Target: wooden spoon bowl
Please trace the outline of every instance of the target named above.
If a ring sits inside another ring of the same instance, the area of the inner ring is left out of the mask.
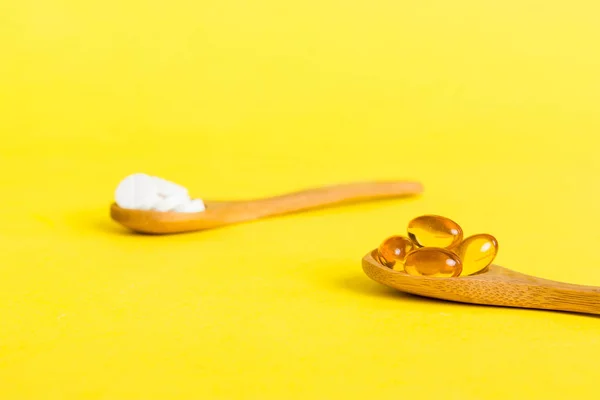
[[[401,271],[397,271],[382,265],[375,259],[376,249],[363,256],[362,267],[367,276],[377,282],[400,291],[416,295],[463,303],[521,308],[538,309],[594,314],[600,314],[600,287],[579,285],[554,281],[531,276],[496,265],[492,264],[486,270],[474,275],[450,278],[438,278],[422,276],[413,276]]]

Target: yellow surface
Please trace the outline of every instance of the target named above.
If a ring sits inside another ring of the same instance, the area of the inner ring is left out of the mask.
[[[0,222],[0,398],[5,399],[474,399],[598,399],[599,318],[560,313],[479,307],[431,301],[398,294],[369,280],[361,271],[360,258],[389,234],[403,233],[409,218],[435,212],[456,219],[468,233],[490,232],[500,240],[498,263],[523,272],[569,282],[600,285],[599,223],[600,29],[597,1],[301,1],[82,1],[4,0],[0,6]],[[365,179],[418,178],[427,188],[422,198],[351,206],[262,221],[199,234],[153,237],[130,235],[108,218],[108,207],[119,179],[138,170],[177,181],[204,198],[240,198],[271,195],[313,186]]]

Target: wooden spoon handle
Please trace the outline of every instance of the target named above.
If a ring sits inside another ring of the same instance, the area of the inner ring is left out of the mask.
[[[496,284],[495,290],[488,290],[486,294],[495,299],[491,300],[499,304],[523,307],[595,314],[600,314],[600,287],[568,283],[546,279],[525,274],[505,268],[493,266],[488,273],[479,276],[468,277],[474,280],[485,279],[492,283]]]
[[[399,197],[420,194],[424,190],[420,182],[404,181],[381,181],[379,182],[362,182],[337,185],[305,190],[274,197],[243,202],[233,206],[243,213],[254,219],[297,212],[339,204],[378,199]]]
[[[572,312],[596,314],[600,314],[600,287],[578,285],[559,282],[546,281],[537,286],[529,287],[530,302],[538,308],[549,309]]]

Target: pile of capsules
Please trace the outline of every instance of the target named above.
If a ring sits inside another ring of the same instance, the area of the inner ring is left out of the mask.
[[[455,277],[475,274],[484,270],[492,263],[498,251],[498,241],[490,234],[477,234],[463,239],[463,230],[457,223],[445,217],[434,215],[424,215],[411,220],[408,225],[408,237],[399,235],[391,236],[381,243],[376,254],[377,261],[386,267],[405,272],[410,275],[437,277]]]

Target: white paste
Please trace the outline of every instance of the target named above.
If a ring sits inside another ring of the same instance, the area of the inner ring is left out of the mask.
[[[190,199],[187,188],[161,178],[151,176],[141,173],[137,173],[128,176],[121,181],[115,191],[115,202],[121,207],[127,209],[150,210],[166,212],[170,211],[194,213],[195,212],[201,212],[205,210],[205,203],[200,199]]]

